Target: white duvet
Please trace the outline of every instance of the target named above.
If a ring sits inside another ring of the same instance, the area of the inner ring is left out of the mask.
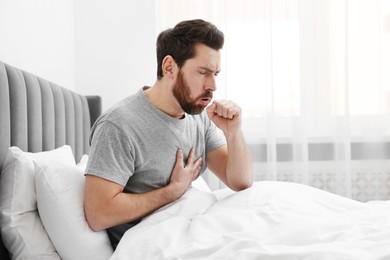
[[[111,259],[138,259],[142,260],[153,259],[258,259],[264,260],[273,259],[293,260],[297,259],[314,260],[359,260],[383,260],[390,259],[390,201],[379,203],[362,203],[300,184],[267,181],[255,183],[250,189],[223,197],[219,201],[214,193],[203,192],[192,188],[179,200],[162,208],[146,218],[139,224],[125,233]]]

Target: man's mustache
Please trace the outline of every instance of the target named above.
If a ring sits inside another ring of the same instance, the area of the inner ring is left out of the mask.
[[[199,96],[199,99],[204,98],[208,98],[212,99],[213,97],[213,93],[210,91],[208,91],[204,93]]]

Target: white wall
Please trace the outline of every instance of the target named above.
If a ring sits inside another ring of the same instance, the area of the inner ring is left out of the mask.
[[[125,97],[135,92],[143,86],[153,84],[156,78],[155,37],[155,27],[156,23],[155,12],[155,0],[120,0],[114,1],[96,0],[75,1],[75,74],[77,91],[83,94],[100,95],[103,99],[103,109],[106,109]]]
[[[74,66],[73,1],[33,0],[0,0],[0,60],[9,64],[37,75],[70,89],[75,89]]]
[[[118,0],[114,1],[98,0],[69,1],[39,0],[0,0],[0,60],[49,80],[65,87],[87,95],[100,95],[103,100],[103,110],[108,108],[121,99],[133,93],[145,85],[152,85],[156,78],[155,40],[156,35],[155,0]]]

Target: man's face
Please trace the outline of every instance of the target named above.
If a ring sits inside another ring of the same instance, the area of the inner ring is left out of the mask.
[[[220,62],[220,56],[219,51],[214,50],[202,44],[196,45],[196,54],[194,58],[187,60],[183,66],[179,71],[177,77],[176,84],[173,89],[173,93],[185,113],[193,115],[201,113],[210,102],[213,96],[213,92],[216,88],[215,78],[219,72]]]
[[[196,98],[191,98],[191,90],[187,83],[185,82],[182,71],[180,70],[177,77],[177,81],[175,86],[173,90],[173,93],[180,105],[184,112],[191,115],[200,114],[211,100],[213,96],[211,91],[207,90]]]

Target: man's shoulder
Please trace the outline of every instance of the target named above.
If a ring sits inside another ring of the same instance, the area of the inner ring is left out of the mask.
[[[107,110],[103,112],[100,116],[96,121],[92,130],[94,130],[97,126],[108,125],[114,125],[117,127],[122,128],[124,123],[132,121],[138,117],[141,109],[142,111],[142,105],[139,101],[138,92],[137,93],[129,96],[123,99],[113,106]]]
[[[119,121],[119,122],[126,118],[127,119],[133,115],[137,115],[142,108],[142,106],[140,103],[140,99],[138,93],[132,95],[125,98],[103,113],[101,117],[102,120],[108,120],[114,122]]]

